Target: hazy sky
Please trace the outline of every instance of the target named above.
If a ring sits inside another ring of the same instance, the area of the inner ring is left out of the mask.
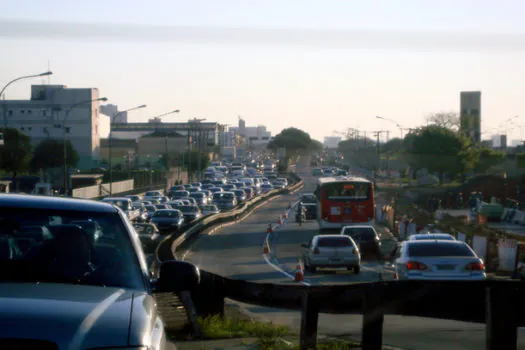
[[[182,112],[164,120],[185,120],[190,116],[236,125],[238,114],[244,117],[249,125],[265,125],[274,133],[291,126],[302,128],[319,139],[350,127],[368,131],[391,130],[391,137],[400,135],[394,124],[376,119],[376,115],[392,118],[406,128],[423,124],[427,115],[434,112],[459,110],[459,92],[463,90],[482,90],[482,130],[490,134],[507,118],[520,115],[509,127],[509,139],[520,139],[524,136],[525,102],[523,87],[525,82],[525,2],[518,0],[387,0],[383,1],[323,0],[168,0],[164,1],[108,0],[75,1],[67,0],[1,0],[0,5],[0,86],[17,76],[45,71],[49,63],[54,74],[50,83],[79,87],[98,87],[102,95],[123,109],[146,103],[149,108],[130,113],[130,121],[142,121],[178,107]],[[29,98],[29,85],[39,80],[19,82],[7,89],[6,99]]]

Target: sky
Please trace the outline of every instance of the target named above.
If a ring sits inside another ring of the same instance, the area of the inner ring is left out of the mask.
[[[183,121],[195,117],[232,125],[242,116],[249,126],[264,125],[275,134],[288,127],[301,128],[318,140],[352,128],[369,132],[388,129],[391,138],[400,135],[395,123],[405,128],[416,127],[426,123],[428,115],[438,112],[459,112],[459,91],[482,91],[482,137],[487,138],[494,133],[507,133],[509,140],[525,138],[525,101],[523,87],[525,80],[525,2],[518,0],[383,0],[356,1],[352,0],[202,0],[182,1],[94,0],[81,2],[66,0],[2,0],[0,16],[0,87],[17,76],[37,73],[51,69],[54,73],[48,82],[73,87],[97,87],[100,93],[123,110],[144,103],[149,107],[129,113],[129,121],[142,121],[174,109],[180,109],[180,113],[165,117],[164,121]],[[5,99],[28,99],[31,84],[48,83],[47,78],[16,82],[6,90]],[[503,122],[514,116],[520,116],[507,123]],[[377,115],[394,121],[379,120]]]

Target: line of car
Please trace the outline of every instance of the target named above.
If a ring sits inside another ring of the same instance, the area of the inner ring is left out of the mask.
[[[444,233],[412,234],[407,241],[400,242],[390,256],[386,257],[386,261],[382,268],[382,275],[385,279],[408,280],[483,280],[487,278],[483,261],[467,243],[455,239],[452,235]],[[309,242],[301,245],[308,250],[303,255],[303,260],[306,268],[313,273],[319,268],[339,268],[344,267],[358,274],[360,270],[361,259],[368,256],[379,262],[383,260],[381,249],[381,239],[373,226],[361,225],[342,227],[340,234],[333,234],[315,235]]]
[[[132,223],[140,238],[147,253],[152,253],[158,243],[162,238],[161,234],[175,232],[187,224],[204,216],[220,213],[222,211],[230,210],[260,194],[288,186],[287,178],[277,177],[274,173],[264,174],[257,172],[249,176],[205,179],[199,182],[195,182],[173,186],[165,194],[161,191],[147,191],[144,196],[134,195],[129,195],[122,197],[108,197],[101,200],[120,208]],[[272,181],[267,177],[273,177]]]

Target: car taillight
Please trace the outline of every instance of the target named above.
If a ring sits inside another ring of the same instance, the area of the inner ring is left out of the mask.
[[[468,271],[481,271],[485,270],[485,267],[483,263],[477,262],[473,262],[466,265],[465,269]]]
[[[320,252],[318,248],[316,248],[313,250],[313,254],[319,254]]]
[[[428,269],[426,268],[428,267],[424,264],[419,262],[414,261],[411,261],[407,262],[407,269],[410,270],[420,270],[420,271]]]

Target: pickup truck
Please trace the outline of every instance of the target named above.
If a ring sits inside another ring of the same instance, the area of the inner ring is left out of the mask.
[[[104,202],[110,203],[122,209],[127,216],[130,221],[134,222],[139,220],[141,215],[140,209],[136,209],[133,207],[133,203],[130,198],[122,197],[108,197],[101,200]]]

